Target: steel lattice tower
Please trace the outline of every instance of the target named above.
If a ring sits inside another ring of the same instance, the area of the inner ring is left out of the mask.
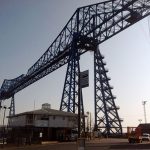
[[[75,113],[77,114],[79,110],[78,111],[78,106],[79,94],[80,96],[80,104],[81,122],[81,132],[84,131],[85,127],[84,128],[85,123],[84,114],[83,99],[82,94],[82,90],[81,88],[81,93],[79,93],[79,82],[80,70],[80,66],[79,61],[80,57],[78,52],[77,43],[76,35],[74,35],[74,40],[71,47],[69,59],[67,69],[65,80],[62,97],[61,101],[60,108],[61,111],[65,111]]]
[[[121,135],[122,133],[121,119],[119,118],[118,111],[116,111],[120,108],[116,107],[114,99],[116,99],[115,98],[112,93],[112,88],[109,83],[110,78],[107,77],[107,72],[109,71],[105,69],[105,65],[106,65],[103,60],[104,58],[101,54],[98,48],[97,49],[94,53],[94,76],[95,94],[95,130],[96,130],[100,129],[102,132],[104,134],[110,136],[108,135],[114,134]]]
[[[100,53],[98,49],[94,48],[96,47],[117,34],[121,32],[142,19],[150,15],[150,0],[108,0],[103,2],[81,7],[76,10],[67,23],[45,52],[28,70],[26,74],[23,74],[16,78],[12,79],[5,79],[0,89],[0,102],[6,99],[12,98],[11,106],[12,108],[10,114],[13,114],[15,111],[14,95],[18,92],[37,81],[68,63],[68,65],[65,82],[61,103],[60,110],[76,113],[77,111],[77,107],[81,106],[81,114],[84,114],[82,91],[80,92],[81,98],[80,105],[79,105],[77,100],[79,93],[78,85],[80,82],[78,81],[79,77],[80,67],[79,62],[80,56],[90,50],[94,51],[94,66],[95,104],[95,130],[101,129],[103,133],[108,135],[115,134],[121,134],[122,130],[121,121],[118,115],[118,107],[116,107],[109,82],[109,78],[107,76],[107,70],[105,69],[105,65],[103,61],[103,57]]]

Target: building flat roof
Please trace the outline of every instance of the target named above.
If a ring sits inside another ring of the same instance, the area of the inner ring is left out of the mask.
[[[74,113],[61,111],[47,108],[48,109],[45,108],[46,109],[42,109],[44,108],[36,110],[32,111],[29,111],[17,114],[16,114],[12,116],[8,116],[8,118],[9,118],[25,115],[41,115],[56,116],[73,116],[74,117],[78,115]]]

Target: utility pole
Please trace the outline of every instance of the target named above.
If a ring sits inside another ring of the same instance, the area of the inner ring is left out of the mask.
[[[144,110],[144,113],[145,123],[147,123],[146,114],[146,110],[145,105],[147,101],[142,101],[143,106]]]
[[[79,75],[78,84],[79,84],[78,87],[79,94],[78,97],[78,138],[80,138],[81,134],[80,136],[81,132],[81,109],[80,105],[81,99],[81,92],[80,81],[80,77]]]
[[[89,132],[89,112],[87,112],[87,132]]]

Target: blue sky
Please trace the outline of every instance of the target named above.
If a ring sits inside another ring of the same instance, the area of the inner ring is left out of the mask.
[[[70,18],[76,9],[78,7],[98,2],[98,0],[81,0],[83,1],[75,0],[62,0],[64,1],[56,0],[25,0],[27,1],[19,0],[1,0],[0,3],[0,77],[0,86],[4,79],[12,79],[17,77],[22,74],[26,74],[28,70],[46,50],[62,29]],[[137,120],[141,119],[144,123],[144,115],[142,101],[147,101],[146,105],[147,121],[150,122],[150,109],[149,111],[150,103],[150,66],[149,68],[150,60],[150,38],[148,22],[149,17],[145,19],[117,35],[99,46],[102,53],[105,56],[106,66],[109,70],[108,75],[111,79],[110,83],[114,88],[113,93],[117,98],[115,101],[120,107],[119,113],[120,117],[124,119],[123,126],[135,126],[140,122]],[[63,67],[30,86],[21,91],[15,95],[16,107],[16,113],[18,113],[34,109],[34,100],[36,109],[41,108],[41,104],[47,102],[51,104],[52,108],[59,109],[65,76],[66,66]],[[81,70],[89,69],[90,73],[90,87],[83,89],[83,95],[85,106],[85,111],[89,111],[94,112],[93,79],[93,54],[89,52],[81,57]],[[10,100],[6,100],[5,104],[9,105]]]

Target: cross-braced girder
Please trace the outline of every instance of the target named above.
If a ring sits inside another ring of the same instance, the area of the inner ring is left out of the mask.
[[[93,32],[95,33],[95,37],[98,41],[98,44],[100,44],[113,36],[127,28],[142,19],[150,14],[150,0],[109,0],[104,2],[103,2],[83,7],[78,8],[72,16],[68,22],[54,41],[48,48],[44,54],[41,57],[33,66],[29,68],[27,72],[20,81],[14,82],[10,82],[13,83],[8,85],[7,83],[2,85],[0,92],[0,99],[2,100],[7,99],[11,97],[16,93],[21,90],[40,79],[59,68],[67,63],[69,58],[69,52],[70,48],[73,38],[73,34],[76,33],[81,36],[87,38],[93,38]],[[87,50],[82,48],[79,55],[83,54]],[[93,27],[93,19],[96,21]],[[6,91],[3,89],[7,87]]]
[[[93,5],[82,7],[78,10],[80,10],[80,14],[79,18],[80,18],[79,30],[81,33],[81,35],[84,35],[89,37],[93,37],[93,32],[95,32],[95,36],[98,40],[99,44],[110,38],[120,32],[127,28],[148,15],[149,15],[150,11],[150,2],[147,0],[111,0],[104,2]],[[95,21],[94,27],[93,24],[93,17]]]
[[[108,70],[105,69],[105,65],[106,65],[103,60],[104,57],[101,54],[98,48],[97,49],[94,54],[94,68],[95,92],[95,130],[101,129],[99,130],[101,130],[103,134],[108,135],[114,134],[121,135],[122,133],[121,119],[119,118],[118,111],[118,107],[116,107],[114,99],[116,99],[115,98],[112,93],[112,88],[109,83],[109,79],[110,80],[107,76],[107,74]]]

